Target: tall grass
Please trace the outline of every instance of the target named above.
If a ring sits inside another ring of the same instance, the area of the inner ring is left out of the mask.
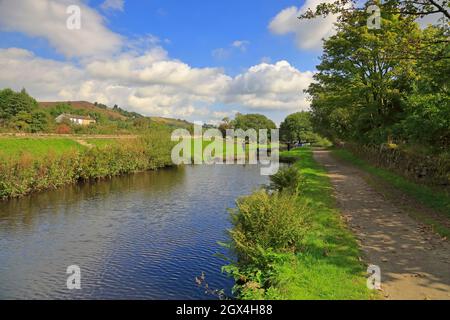
[[[46,157],[37,157],[29,153],[23,153],[18,157],[0,158],[0,195],[2,199],[21,196],[33,192],[51,188],[56,188],[62,185],[83,180],[97,179],[115,176],[121,174],[158,168],[172,164],[170,154],[172,146],[169,135],[164,132],[153,132],[139,138],[127,141],[122,144],[113,144],[102,147],[86,148],[78,150],[71,150],[59,155],[49,151]]]

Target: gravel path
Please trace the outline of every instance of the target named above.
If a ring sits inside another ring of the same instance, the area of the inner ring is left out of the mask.
[[[348,164],[344,164],[330,156],[329,151],[321,150],[315,150],[314,155],[315,159],[327,169],[335,190],[335,195],[339,207],[350,227],[356,235],[364,254],[364,259],[367,264],[378,265],[381,269],[381,279],[382,293],[386,299],[450,299],[450,243],[432,232],[423,225],[409,217],[405,211],[386,199],[367,184],[363,178],[360,170]]]

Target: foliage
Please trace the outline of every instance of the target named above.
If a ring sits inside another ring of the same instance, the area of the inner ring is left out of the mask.
[[[367,3],[379,5],[381,12],[386,12],[392,14],[398,14],[405,18],[411,18],[422,17],[433,14],[440,13],[447,19],[450,19],[449,0],[430,0],[426,1],[408,0],[387,0],[383,1],[375,0]],[[332,2],[322,2],[317,4],[315,8],[309,8],[298,18],[303,19],[309,19],[321,16],[326,16],[330,14],[339,14],[342,21],[356,12],[364,12],[368,4],[363,2],[354,0],[337,0]]]
[[[261,129],[265,129],[269,130],[272,129],[276,129],[276,126],[274,122],[263,115],[259,114],[243,114],[237,113],[234,120],[231,121],[231,124],[234,129],[241,129],[245,131],[249,129],[253,129],[257,131],[257,132]]]
[[[59,124],[56,128],[55,133],[60,134],[69,134],[71,133],[71,129],[70,125],[63,123],[61,124]]]
[[[450,47],[447,38],[445,28],[430,26],[424,30],[420,29],[414,18],[382,11],[382,27],[377,30],[369,30],[367,26],[367,17],[357,12],[349,13],[337,25],[337,33],[324,42],[324,52],[315,79],[307,91],[311,97],[312,119],[315,129],[323,135],[334,140],[354,141],[364,144],[378,145],[388,142],[407,144],[430,144],[438,153],[449,148],[449,94],[448,89],[450,66],[447,59],[441,58],[449,54]]]
[[[375,297],[366,288],[363,265],[359,260],[360,253],[354,236],[345,226],[334,203],[331,184],[324,170],[313,159],[311,149],[299,148],[282,154],[300,159],[295,168],[302,174],[302,193],[298,195],[284,192],[276,192],[272,196],[261,191],[238,201],[238,207],[232,211],[233,228],[230,233],[232,238],[228,246],[234,250],[238,259],[223,268],[236,279],[235,294],[242,299],[365,299]],[[286,209],[288,217],[281,217]],[[291,224],[297,225],[293,230]]]
[[[28,114],[37,108],[37,102],[33,98],[29,96],[25,89],[20,92],[15,92],[10,89],[0,90],[0,122],[4,122],[9,120],[14,117],[17,117],[20,113],[24,118],[24,114]]]
[[[295,166],[286,167],[282,168],[274,175],[270,176],[270,182],[269,189],[273,190],[286,191],[297,194],[301,191],[302,181],[302,177],[299,170]]]
[[[97,179],[128,173],[158,168],[171,165],[171,153],[172,145],[168,132],[151,132],[140,138],[127,140],[127,143],[115,144],[110,144],[92,148],[83,147],[70,139],[25,139],[21,142],[17,139],[11,143],[6,140],[0,139],[0,145],[8,149],[7,153],[0,158],[0,198],[18,197],[29,193],[50,188],[55,188],[65,184],[72,183],[82,180]]]
[[[307,217],[307,209],[303,207],[299,206],[295,195],[289,193],[277,192],[270,195],[265,190],[261,190],[249,196],[240,198],[237,202],[237,208],[230,210],[231,218],[234,228],[230,231],[230,235],[233,245],[233,250],[236,254],[240,264],[250,264],[264,271],[270,267],[270,258],[273,253],[299,252],[301,249],[301,242],[308,228]]]
[[[144,134],[153,130],[162,129],[170,129],[183,128],[192,129],[192,124],[186,121],[159,117],[145,117],[137,113],[124,110],[116,105],[112,109],[101,103],[90,104],[92,103],[82,101],[72,102],[59,102],[57,103],[47,102],[39,104],[23,90],[19,93],[9,89],[0,90],[0,129],[2,132],[51,133],[59,133],[64,134],[68,133],[83,134]],[[88,126],[77,125],[67,120],[63,122],[64,126],[56,123],[55,118],[64,113],[82,116],[89,116],[97,122]]]
[[[281,141],[288,143],[303,142],[311,142],[315,141],[316,137],[313,131],[311,120],[311,114],[308,112],[298,112],[287,116],[280,126],[280,135]]]

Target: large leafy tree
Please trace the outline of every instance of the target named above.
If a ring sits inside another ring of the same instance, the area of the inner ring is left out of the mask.
[[[376,5],[380,10],[382,16],[387,17],[395,15],[401,19],[414,20],[428,16],[433,15],[434,19],[434,27],[440,30],[440,32],[436,32],[432,38],[404,47],[399,45],[395,47],[398,57],[402,56],[405,59],[411,60],[422,59],[428,61],[433,61],[443,59],[450,60],[450,54],[446,48],[450,42],[449,38],[450,34],[450,10],[449,8],[450,0],[375,0],[371,1],[343,0],[324,0],[315,7],[307,9],[298,19],[310,19],[327,16],[331,14],[336,14],[340,22],[350,21],[354,20],[355,15],[361,16],[367,22],[373,12],[367,8],[372,5]],[[382,28],[389,28],[390,26],[381,25]]]
[[[28,95],[28,94],[24,88],[21,92],[15,92],[10,89],[0,90],[0,121],[5,122],[16,116],[20,113],[30,113],[37,108],[38,105],[35,99]]]
[[[377,144],[389,141],[401,143],[420,143],[443,149],[448,148],[450,139],[449,104],[450,63],[446,56],[450,56],[449,42],[439,40],[446,38],[446,29],[439,26],[429,26],[422,30],[415,21],[414,15],[394,13],[382,13],[382,28],[375,30],[367,29],[367,16],[358,11],[350,11],[337,24],[337,33],[324,42],[324,52],[313,84],[309,87],[308,92],[312,98],[313,125],[323,134],[334,139],[351,140],[373,144]]]
[[[370,2],[381,7],[382,11],[391,14],[398,14],[404,17],[422,17],[433,14],[442,14],[446,19],[450,19],[450,9],[449,11],[450,0],[385,0],[383,1],[375,0]],[[314,8],[309,8],[300,18],[310,19],[319,16],[325,16],[331,14],[340,14],[343,19],[351,15],[356,11],[363,11],[366,7],[361,1],[353,0],[337,0],[333,1],[325,1],[320,3]]]
[[[288,148],[290,149],[290,145],[297,142],[312,142],[315,140],[316,136],[313,131],[311,120],[311,114],[308,112],[296,112],[298,113],[291,114],[287,116],[280,126],[280,136],[282,141],[288,144]]]
[[[276,126],[274,122],[265,116],[261,114],[243,114],[237,113],[234,120],[231,121],[232,127],[236,129],[241,129],[245,131],[249,129],[253,129],[257,131],[257,132],[261,129],[265,129],[269,130],[272,129],[276,129]]]
[[[395,15],[387,15],[383,20],[384,27],[378,30],[369,30],[364,15],[355,14],[337,25],[337,33],[324,42],[324,53],[315,78],[316,82],[309,87],[308,92],[312,97],[312,106],[315,124],[329,136],[345,139],[355,139],[380,142],[387,139],[389,132],[384,129],[396,122],[403,112],[402,98],[413,90],[413,79],[417,76],[415,72],[416,61],[407,59],[398,53],[398,48],[406,48],[416,46],[421,40],[421,31],[413,19],[405,19]]]

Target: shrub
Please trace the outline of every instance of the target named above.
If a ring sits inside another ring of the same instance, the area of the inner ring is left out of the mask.
[[[302,177],[299,170],[295,166],[286,167],[282,168],[274,175],[270,176],[270,182],[269,189],[273,190],[286,191],[293,193],[299,193],[302,183]]]
[[[276,192],[270,195],[265,190],[261,190],[250,195],[237,200],[237,208],[230,210],[231,219],[234,227],[229,232],[231,239],[230,247],[237,257],[239,265],[251,265],[261,270],[265,270],[271,265],[270,260],[276,258],[276,253],[294,253],[300,251],[302,240],[309,226],[308,219],[308,209],[298,201],[297,195],[283,192]]]
[[[69,125],[63,123],[63,124],[58,125],[56,129],[56,133],[59,134],[69,134],[71,133],[71,129]]]

